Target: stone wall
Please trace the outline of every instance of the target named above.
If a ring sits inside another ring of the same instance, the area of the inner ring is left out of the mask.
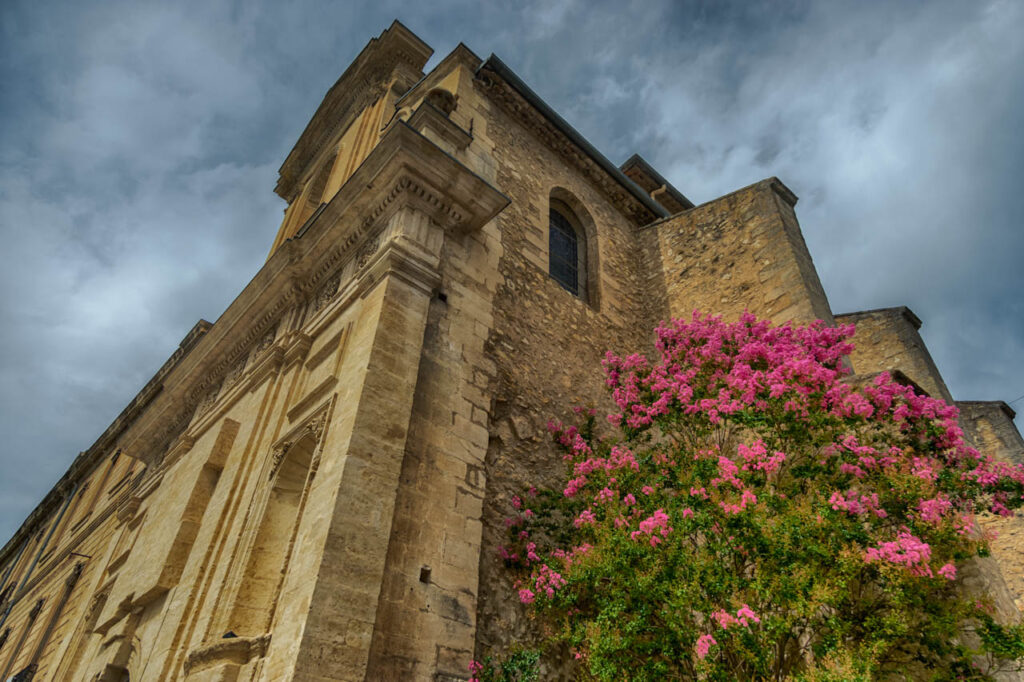
[[[833,324],[832,313],[793,211],[797,198],[777,178],[769,178],[644,228],[658,242],[655,251],[661,261],[650,266],[662,270],[662,277],[655,284],[664,288],[668,315],[688,318],[694,310],[713,312],[735,320],[745,309],[778,323],[789,321],[809,322],[820,319]]]
[[[494,302],[494,324],[486,348],[496,367],[488,426],[489,440],[486,462],[486,494],[483,505],[483,542],[480,557],[480,591],[477,615],[477,656],[531,635],[497,550],[506,541],[504,519],[511,511],[511,495],[523,492],[530,484],[555,485],[564,467],[545,428],[549,419],[568,419],[573,406],[597,400],[601,409],[609,410],[600,362],[606,351],[627,352],[651,349],[653,321],[664,314],[643,294],[644,275],[636,226],[572,165],[550,149],[505,109],[493,105],[487,119],[487,131],[493,142],[497,171],[496,184],[512,201],[497,219],[503,251],[498,267],[500,279]],[[586,211],[592,220],[598,260],[588,266],[597,269],[598,309],[569,293],[548,275],[548,202],[554,190],[557,195],[574,197],[577,209]]]
[[[855,349],[851,356],[854,370],[862,374],[884,371],[899,370],[931,396],[953,403],[952,397],[919,333],[921,322],[906,306],[836,315],[837,324],[855,324],[857,333],[853,339]]]
[[[1016,464],[1024,463],[1024,442],[1013,421],[1015,413],[1006,403],[999,401],[957,401],[956,405],[960,411],[960,421],[969,442],[982,452]],[[980,523],[985,533],[989,535],[992,554],[1000,567],[1017,609],[1024,613],[1024,513],[1018,510],[1010,517],[1001,517],[989,514],[980,516]]]

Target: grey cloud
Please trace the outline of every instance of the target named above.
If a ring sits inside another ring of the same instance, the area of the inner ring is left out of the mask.
[[[1012,399],[1024,392],[1022,278],[1017,264],[1024,249],[1020,179],[1024,172],[1023,9],[1013,2],[631,2],[428,3],[303,1],[294,3],[118,2],[98,4],[51,0],[6,3],[0,12],[0,226],[8,258],[0,272],[0,304],[6,324],[0,340],[0,424],[6,436],[0,455],[0,536],[11,533],[76,454],[92,442],[170,353],[199,316],[214,320],[262,264],[284,206],[271,192],[279,165],[328,88],[368,40],[398,17],[437,50],[433,63],[462,40],[483,57],[494,51],[613,161],[639,151],[694,201],[705,201],[769,175],[778,175],[802,197],[798,215],[836,311],[909,304],[925,321],[922,331],[957,398]]]

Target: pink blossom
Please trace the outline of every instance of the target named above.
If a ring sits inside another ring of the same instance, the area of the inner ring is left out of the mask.
[[[854,516],[871,513],[880,518],[887,518],[887,513],[879,505],[878,493],[860,494],[851,489],[847,493],[833,492],[829,500],[833,509],[845,511]]]
[[[584,525],[591,525],[596,523],[596,518],[593,513],[588,508],[587,510],[583,510],[573,522],[573,524],[576,528],[580,528]]]
[[[519,590],[518,595],[521,603],[525,604],[529,604],[533,603],[535,599],[535,595],[532,591],[527,588],[523,588]]]
[[[750,607],[745,602],[737,612],[737,621],[744,626],[748,626],[748,620],[756,623],[760,623],[760,619]]]
[[[742,493],[738,504],[725,502],[726,501],[719,502],[719,505],[726,514],[733,515],[738,514],[746,509],[750,505],[757,504],[757,498],[755,494],[748,489],[744,489]]]
[[[769,456],[762,440],[757,440],[749,447],[743,444],[738,445],[738,453],[745,462],[741,468],[746,471],[762,471],[767,474],[773,473],[779,469],[786,457],[784,453],[778,451]]]
[[[695,646],[695,651],[699,659],[705,659],[709,651],[711,646],[718,644],[714,637],[708,634],[703,634],[697,640]]]
[[[645,535],[649,536],[651,546],[655,546],[673,530],[668,524],[669,518],[663,509],[658,509],[649,517],[641,521],[639,525],[639,530],[633,531],[630,535],[631,539],[636,540]],[[659,532],[661,537],[658,536]]]
[[[918,509],[922,520],[930,523],[937,524],[941,522],[942,518],[952,507],[952,503],[944,495],[940,495],[936,498],[919,500]]]
[[[722,629],[728,629],[729,626],[736,623],[736,619],[729,613],[723,610],[719,610],[711,613],[711,618],[717,622]]]
[[[955,580],[957,573],[955,566],[951,563],[947,563],[938,569],[938,573],[949,580]]]
[[[911,534],[907,529],[900,531],[895,541],[879,543],[879,546],[867,549],[864,555],[864,562],[869,563],[882,561],[905,566],[911,569],[914,574],[931,574],[927,564],[931,556],[931,546]]]
[[[747,603],[743,603],[734,616],[724,610],[719,610],[712,613],[711,618],[717,622],[721,628],[728,629],[734,625],[748,627],[751,622],[756,623],[760,623],[760,619]]]
[[[555,590],[565,585],[566,582],[562,575],[545,564],[543,564],[536,575],[535,582],[535,587],[538,592],[543,591],[549,599],[554,597]],[[522,602],[522,589],[519,596]]]
[[[617,498],[616,493],[607,487],[605,487],[595,495],[595,504],[605,504]]]

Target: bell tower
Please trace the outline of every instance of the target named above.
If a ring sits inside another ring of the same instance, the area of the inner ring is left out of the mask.
[[[393,116],[397,100],[424,76],[423,69],[433,50],[397,20],[376,38],[371,39],[355,60],[330,89],[281,167],[275,192],[289,203],[270,252],[271,256],[285,241],[299,234],[324,205],[328,203],[380,140],[383,131]]]

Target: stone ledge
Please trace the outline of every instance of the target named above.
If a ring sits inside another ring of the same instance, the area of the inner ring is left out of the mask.
[[[267,633],[256,637],[233,637],[195,648],[187,654],[184,664],[185,675],[226,664],[238,666],[244,665],[255,659],[264,657],[271,641],[271,634]]]

